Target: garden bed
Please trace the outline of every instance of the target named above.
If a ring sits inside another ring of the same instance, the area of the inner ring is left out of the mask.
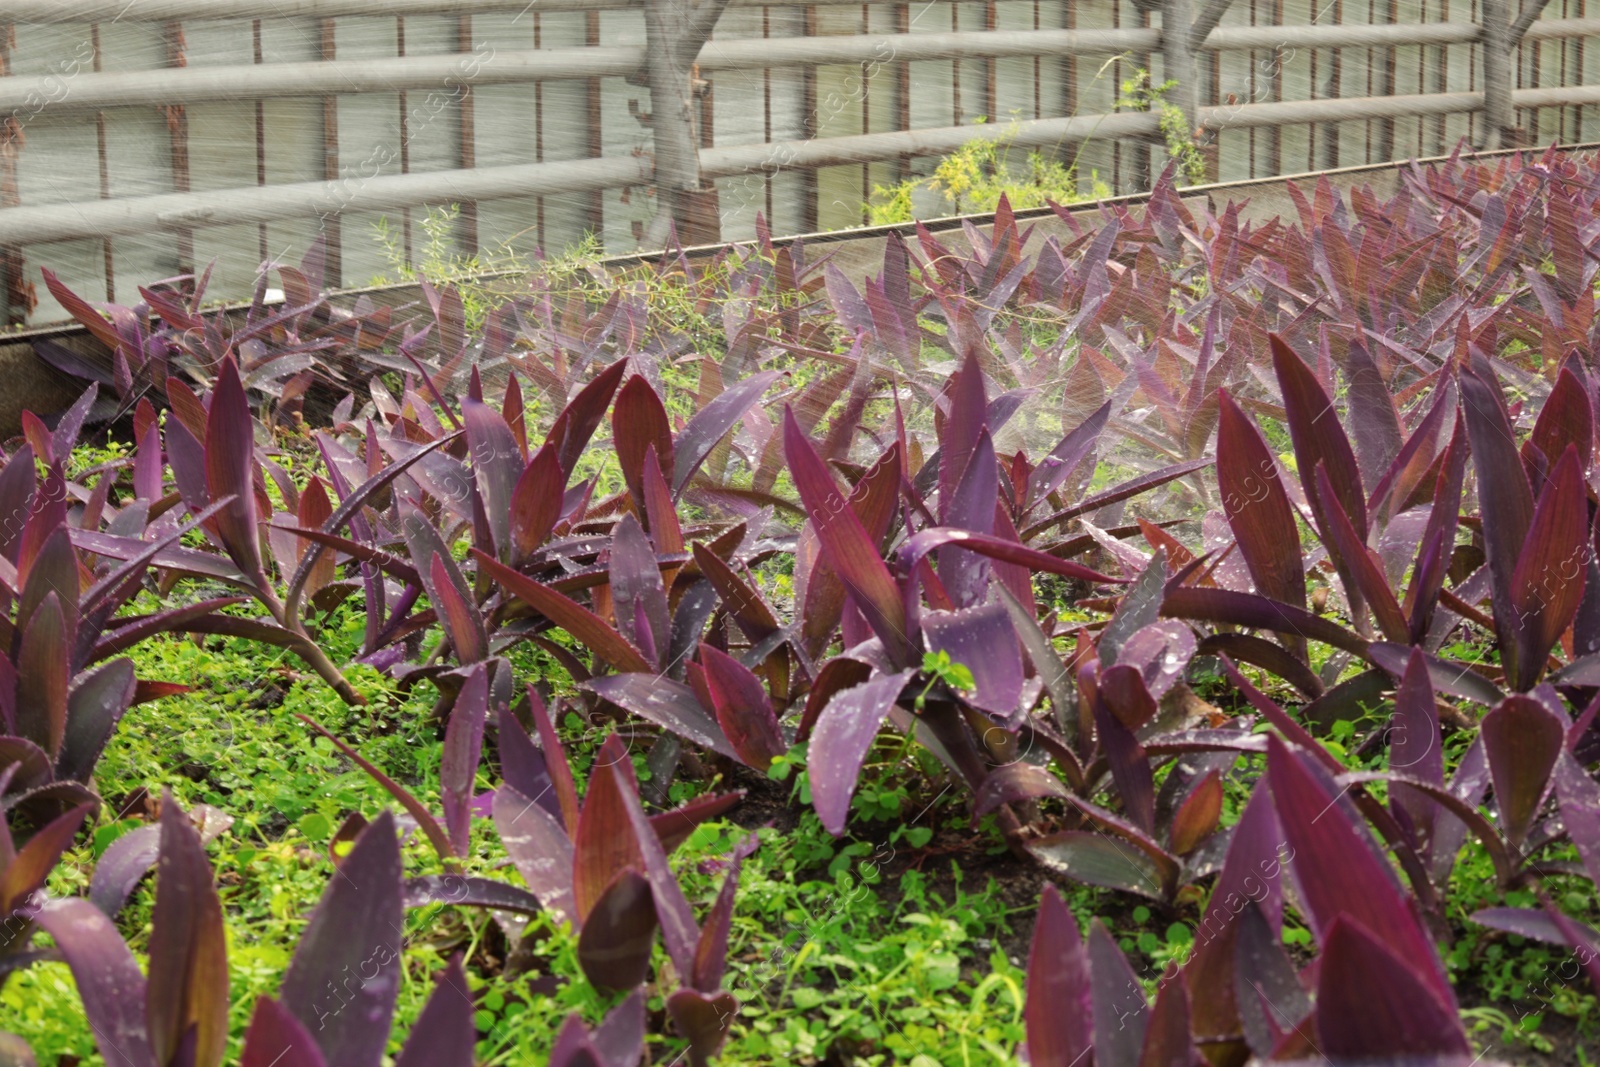
[[[1267,221],[1160,186],[1139,209],[1109,203],[1092,223],[1063,210],[1043,240],[1005,209],[958,247],[925,228],[885,238],[875,272],[846,274],[805,242],[547,271],[510,302],[482,289],[425,286],[426,329],[398,325],[375,306],[331,317],[316,258],[278,273],[287,302],[207,320],[201,291],[148,293],[149,308],[100,310],[57,292],[115,357],[79,402],[50,423],[28,416],[0,474],[0,573],[10,605],[0,672],[0,794],[14,847],[0,847],[4,1023],[41,1063],[368,1065],[676,1062],[881,1064],[1247,1062],[1582,1063],[1595,1038],[1595,877],[1600,874],[1600,576],[1594,527],[1596,238],[1600,189],[1590,157],[1555,152],[1401,168],[1391,195],[1319,181],[1287,187],[1293,212]]]

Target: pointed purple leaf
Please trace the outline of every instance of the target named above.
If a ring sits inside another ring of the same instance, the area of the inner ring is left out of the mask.
[[[1139,1064],[1149,1022],[1149,1008],[1144,991],[1129,961],[1103,923],[1097,918],[1091,925],[1088,941],[1088,953],[1091,960],[1093,1023],[1095,1063],[1107,1067]]]
[[[246,575],[253,578],[262,570],[257,526],[256,499],[253,486],[255,420],[252,416],[236,364],[231,356],[224,359],[212,396],[207,416],[205,451],[205,472],[208,497],[213,500],[232,495],[234,501],[219,512],[213,520],[223,548]]]
[[[279,1003],[262,995],[257,1001],[255,1010],[245,1037],[240,1067],[327,1067],[327,1062],[311,1033]]]
[[[437,977],[435,989],[417,1019],[396,1063],[396,1067],[473,1067],[477,1034],[474,1019],[473,998],[462,969],[460,955],[455,955]]]
[[[55,940],[58,951],[71,970],[84,1011],[108,1067],[159,1067],[152,1052],[145,1014],[146,983],[133,956],[109,919],[86,900],[70,898],[49,901],[34,917],[39,926]]]
[[[385,1052],[401,976],[401,955],[404,941],[401,854],[393,816],[385,810],[364,829],[325,890],[306,927],[281,986],[280,997],[285,1008],[313,1035],[327,1062],[345,1067],[379,1067]]]
[[[741,762],[738,752],[725,735],[711,712],[704,708],[689,686],[655,674],[636,672],[595,678],[580,684],[582,688],[695,744]]]
[[[531,891],[558,919],[576,925],[579,918],[573,893],[574,845],[556,817],[509,785],[503,785],[496,791],[493,806],[493,817],[503,846]]]
[[[906,670],[883,676],[836,694],[820,714],[812,731],[809,747],[808,763],[814,807],[824,827],[835,836],[842,835],[861,766],[872,742],[904,687],[915,671]]]
[[[204,846],[188,815],[179,808],[169,791],[162,797],[160,855],[158,860],[148,968],[147,1016],[152,1051],[158,1063],[173,1063],[186,1040],[194,1041],[189,1062],[200,1067],[218,1067],[228,1044],[229,976],[224,918]]]
[[[1471,1055],[1470,1043],[1458,1017],[1453,999],[1441,1000],[1433,984],[1431,963],[1404,955],[1400,948],[1347,914],[1336,917],[1325,932],[1317,979],[1316,1028],[1319,1049],[1332,1059],[1391,1059],[1414,1055]]]
[[[1029,1062],[1040,1067],[1065,1067],[1082,1062],[1093,1049],[1090,961],[1076,922],[1053,885],[1047,885],[1042,893],[1028,958],[1025,1016]]]
[[[486,665],[478,664],[472,670],[457,697],[447,724],[440,770],[441,798],[446,826],[456,857],[466,857],[470,849],[470,829],[476,772],[481,758],[483,737],[488,710],[488,671]]]

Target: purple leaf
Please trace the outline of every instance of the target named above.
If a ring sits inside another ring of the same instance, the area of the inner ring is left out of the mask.
[[[57,777],[87,782],[115,727],[132,702],[135,694],[134,663],[126,658],[113,661],[91,672],[79,675],[68,696],[67,719],[62,748],[56,762]]]
[[[1420,971],[1423,981],[1431,985],[1440,998],[1453,1004],[1451,990],[1431,940],[1422,927],[1415,898],[1402,891],[1394,873],[1367,834],[1340,803],[1341,792],[1327,780],[1313,757],[1269,736],[1268,779],[1286,842],[1293,851],[1296,882],[1315,932],[1324,941],[1336,919],[1344,914],[1361,922]]]
[[[1103,665],[1109,666],[1118,663],[1123,644],[1137,631],[1156,622],[1167,580],[1166,547],[1161,545],[1155,552],[1134,581],[1125,591],[1115,611],[1102,630],[1095,646],[1097,654]]]
[[[1080,831],[1063,831],[1029,842],[1027,851],[1046,868],[1083,883],[1140,895],[1155,900],[1163,900],[1166,895],[1163,873],[1155,862],[1140,850],[1105,834]]]
[[[1556,763],[1554,777],[1562,822],[1570,839],[1577,850],[1593,883],[1600,885],[1600,787],[1569,752],[1563,752]]]
[[[700,652],[706,682],[722,732],[745,764],[762,771],[787,750],[767,692],[759,679],[736,659],[707,645]]]
[[[1027,503],[1030,508],[1053,492],[1077,467],[1095,446],[1109,419],[1116,402],[1108,400],[1065,437],[1047,457],[1041,461],[1029,477]]]
[[[532,892],[558,919],[577,925],[579,917],[573,892],[574,846],[564,829],[554,816],[509,785],[504,785],[496,791],[493,807],[494,820],[503,846]]]
[[[1580,960],[1594,988],[1600,988],[1600,937],[1590,928],[1573,920],[1560,911],[1547,897],[1543,902],[1545,910],[1552,922],[1564,934],[1567,945],[1574,950],[1575,958]]]
[[[223,1059],[228,1040],[229,976],[224,918],[200,835],[168,791],[163,794],[160,827],[160,845],[148,969],[147,1016],[152,1051],[157,1063],[173,1063],[186,1041],[193,1040],[189,1062],[201,1067],[216,1067]]]
[[[463,665],[480,661],[486,654],[487,643],[484,623],[469,586],[439,533],[417,508],[404,508],[402,523],[408,550],[430,600],[438,613],[458,658]]]
[[[983,429],[967,455],[966,466],[947,500],[943,499],[941,524],[993,536],[996,510],[999,499],[998,469],[993,444],[987,431]],[[957,608],[974,606],[983,603],[988,586],[989,565],[986,560],[958,548],[945,548],[940,553],[939,574]]]
[[[1040,1067],[1064,1067],[1084,1061],[1093,1049],[1090,961],[1076,922],[1053,885],[1045,885],[1033,931],[1028,962],[1025,1016],[1029,1062]]]
[[[523,455],[515,437],[503,417],[484,403],[468,398],[462,401],[462,416],[473,464],[475,479],[491,528],[495,549],[503,560],[510,561],[512,544],[511,516],[514,492],[523,469]]]
[[[835,695],[819,716],[813,728],[808,753],[808,765],[814,806],[823,825],[834,837],[842,834],[861,767],[872,742],[903,689],[916,671],[904,670],[894,674],[884,675]]]
[[[1117,665],[1101,672],[1095,696],[1094,715],[1099,742],[1106,756],[1117,791],[1129,819],[1147,835],[1154,834],[1154,790],[1151,766],[1134,732],[1155,717],[1157,709],[1137,670],[1125,665]]]
[[[1481,909],[1469,916],[1471,922],[1506,933],[1561,946],[1568,945],[1568,936],[1547,911],[1536,909],[1505,907]],[[1581,924],[1576,924],[1587,940],[1600,942],[1600,934]]]
[[[624,989],[639,985],[648,977],[651,951],[657,926],[657,915],[653,904],[651,883],[643,874],[631,869],[623,869],[607,884],[584,918],[577,948],[579,964],[590,981],[603,988]]]
[[[473,667],[457,697],[447,724],[440,769],[441,798],[446,826],[455,855],[465,858],[470,850],[471,807],[476,773],[481,756],[483,736],[488,710],[488,668],[480,663]]]
[[[1196,1067],[1207,1062],[1200,1058],[1191,1036],[1191,1016],[1188,990],[1182,980],[1167,980],[1158,984],[1158,992],[1150,1018],[1138,1067]]]
[[[93,806],[85,804],[57,817],[33,833],[21,850],[12,855],[8,831],[0,814],[0,892],[0,920],[9,923],[12,914],[26,904],[33,893],[43,886],[62,855],[69,847]],[[0,784],[0,794],[4,794],[5,786]],[[8,941],[7,948],[20,948],[13,945]]]
[[[1236,925],[1237,933],[1232,940],[1234,952],[1231,992],[1238,1009],[1237,1017],[1250,1049],[1260,1056],[1269,1056],[1285,1033],[1295,1030],[1306,1020],[1312,1009],[1311,1000],[1302,986],[1293,963],[1281,945],[1278,934],[1254,901],[1246,901],[1242,906]]]
[[[627,779],[626,788],[620,787],[615,790],[625,826],[629,827],[651,889],[656,913],[669,957],[680,975],[693,975],[696,947],[701,935],[689,905],[669,864],[666,853],[643,810],[624,751],[616,735],[612,735],[602,747],[600,758],[609,761],[604,770],[613,771],[619,764]]]
[[[1004,725],[1013,726],[1029,711],[1022,704],[1024,669],[1020,645],[1008,614],[1002,604],[991,603],[952,612],[929,612],[920,620],[929,651],[947,653],[952,662],[968,666],[975,683],[970,699],[972,705],[996,716]]]
[[[51,900],[34,917],[39,926],[55,940],[58,950],[70,969],[98,1048],[109,1067],[158,1067],[151,1048],[145,1015],[146,983],[133,956],[109,919],[86,900],[69,898]]]
[[[1143,989],[1127,958],[1102,922],[1097,918],[1091,925],[1088,941],[1092,978],[1092,1009],[1095,1063],[1107,1067],[1139,1064],[1149,1022],[1149,1009]]]
[[[780,371],[766,371],[751,375],[728,387],[691,417],[677,436],[675,444],[672,483],[674,494],[680,494],[715,446],[758,400],[768,387],[782,376]]]
[[[591,771],[591,778],[573,839],[575,856],[572,883],[580,924],[588,922],[590,913],[621,871],[630,869],[639,873],[644,863],[639,836],[630,832],[627,802],[637,791],[637,783],[626,746],[615,733],[605,739]]]
[[[1540,407],[1539,414],[1529,441],[1543,457],[1552,458],[1562,456],[1569,446],[1576,447],[1579,467],[1585,471],[1589,468],[1593,443],[1593,408],[1585,386],[1571,370],[1564,367],[1559,373],[1556,383]]]
[[[232,494],[234,500],[212,519],[222,546],[247,577],[254,579],[262,570],[256,519],[256,499],[252,482],[254,467],[254,421],[233,357],[224,358],[212,396],[207,417],[205,451],[205,475],[208,498],[213,501]]]
[[[713,715],[704,708],[688,686],[653,673],[636,672],[600,677],[581,683],[581,687],[697,745],[742,763],[738,752],[725,735]]]
[[[1427,663],[1420,649],[1414,648],[1394,699],[1395,709],[1387,732],[1390,770],[1433,783],[1442,788],[1444,784],[1443,743]],[[1403,811],[1421,841],[1432,840],[1435,806],[1433,801],[1402,785],[1395,785],[1390,792],[1391,806],[1398,816]]]
[[[315,1038],[327,1062],[343,1067],[378,1067],[384,1055],[401,977],[401,954],[404,942],[401,855],[393,816],[385,810],[363,830],[327,887],[302,935],[279,992],[283,1005]]]
[[[517,479],[512,492],[510,508],[510,528],[514,551],[513,562],[518,562],[530,555],[548,539],[560,516],[563,499],[563,474],[553,446],[546,444],[532,458]]]
[[[738,1000],[730,993],[722,991],[709,995],[690,989],[679,989],[667,998],[667,1009],[677,1029],[689,1043],[688,1060],[690,1067],[705,1067],[720,1048],[738,1011]]]
[[[962,522],[954,517],[958,484],[971,466],[969,457],[976,455],[986,428],[987,400],[982,371],[975,354],[967,352],[957,370],[947,381],[944,392],[949,404],[948,413],[942,421],[938,477],[940,525],[961,526]],[[992,522],[992,504],[988,515]]]
[[[933,528],[920,531],[901,545],[897,558],[901,573],[910,573],[928,553],[946,544],[958,543],[965,549],[994,559],[1016,564],[1086,582],[1100,584],[1123,584],[1118,580],[1083,566],[1002,538],[954,529]]]
[[[1514,673],[1521,658],[1516,654],[1516,633],[1511,627],[1517,616],[1513,608],[1514,574],[1533,521],[1534,501],[1509,421],[1493,389],[1472,371],[1463,371],[1459,377],[1480,501],[1485,549],[1492,578],[1491,586],[1504,666]]]
[[[71,639],[65,628],[63,611],[57,593],[49,592],[22,634],[17,663],[17,705],[15,713],[18,735],[36,744],[54,759],[60,756],[66,734],[69,702],[68,686]]]
[[[1532,518],[1509,585],[1510,618],[1496,625],[1503,635],[1514,634],[1514,642],[1507,664],[1508,681],[1517,692],[1531,689],[1543,672],[1549,651],[1571,623],[1582,600],[1586,566],[1591,551],[1588,497],[1575,446],[1569,446],[1549,477]],[[1485,521],[1486,533],[1493,521]],[[1484,517],[1489,515],[1485,500]]]
[[[628,379],[617,396],[612,416],[614,450],[632,498],[642,510],[645,498],[643,472],[648,450],[653,446],[659,463],[665,473],[673,470],[673,444],[670,421],[663,404],[646,378],[637,374]]]
[[[1325,466],[1319,465],[1314,474],[1317,497],[1321,502],[1325,543],[1355,587],[1346,589],[1347,596],[1358,598],[1369,606],[1379,627],[1391,640],[1404,641],[1410,636],[1409,622],[1393,592],[1384,573],[1381,560],[1363,541],[1340,504],[1336,490]]]
[[[1257,589],[1270,598],[1297,606],[1304,606],[1305,586],[1301,547],[1295,514],[1280,480],[1277,463],[1257,428],[1224,390],[1221,399],[1217,445],[1217,479],[1224,510]]]
[[[1270,630],[1320,641],[1358,656],[1365,656],[1369,644],[1357,635],[1320,616],[1289,604],[1253,594],[1221,589],[1169,585],[1162,604],[1162,615],[1171,618],[1184,618]]]
[[[827,469],[796,421],[793,411],[786,406],[784,420],[784,448],[792,476],[827,557],[896,663],[906,662],[910,655],[904,606],[899,589],[861,521],[839,491]]]
[[[405,907],[409,909],[435,904],[477,907],[529,915],[541,914],[550,910],[533,893],[510,884],[485,877],[454,875],[423,875],[405,880],[403,894]]]
[[[1347,914],[1338,915],[1326,929],[1317,972],[1316,1029],[1319,1050],[1336,1059],[1389,1059],[1411,1055],[1471,1055],[1471,1047],[1457,1014],[1453,997],[1440,998],[1435,985],[1429,959],[1406,956],[1401,948]]]
[[[649,654],[650,650],[665,651],[670,642],[671,615],[655,551],[638,522],[631,513],[626,513],[616,525],[613,535],[609,571],[611,594],[618,632],[636,648],[646,651],[646,660],[660,659]],[[641,628],[640,619],[647,625]]]
[[[245,1037],[240,1067],[327,1067],[327,1062],[311,1033],[279,1003],[265,996],[257,998],[255,1011]]]
[[[599,374],[574,397],[561,412],[551,430],[547,441],[555,443],[563,475],[563,483],[570,478],[579,458],[602,420],[620,381],[628,368],[628,359],[619,359]]]
[[[1220,821],[1224,789],[1220,772],[1212,771],[1202,777],[1190,791],[1173,815],[1170,834],[1172,852],[1181,856],[1189,854],[1215,831]]]
[[[1508,698],[1492,709],[1482,720],[1480,731],[1506,840],[1514,849],[1519,848],[1529,833],[1552,784],[1552,774],[1558,758],[1564,750],[1565,723],[1539,700],[1517,694]]]
[[[724,794],[702,796],[679,807],[650,817],[650,822],[664,850],[670,854],[689,837],[694,830],[705,821],[716,818],[735,807],[746,796],[742,790]]]
[[[1117,664],[1130,666],[1139,672],[1152,698],[1158,701],[1180,681],[1198,647],[1192,631],[1184,624],[1174,621],[1162,621],[1144,626],[1129,636],[1118,653]]]
[[[472,549],[477,561],[502,588],[504,594],[522,600],[576,638],[582,645],[619,670],[649,673],[655,668],[618,633],[592,612],[561,594],[501,564],[477,549]]]
[[[976,790],[973,801],[974,819],[990,813],[1000,806],[1043,797],[1066,798],[1071,794],[1061,781],[1047,770],[1022,761],[1016,761],[993,769]]]
[[[1363,478],[1363,485],[1369,492],[1375,488],[1402,448],[1402,429],[1391,392],[1366,348],[1358,342],[1351,342],[1343,366],[1348,382],[1347,400],[1353,432],[1353,443]]]
[[[446,968],[437,976],[435,989],[417,1019],[396,1063],[396,1067],[473,1067],[477,1034],[474,1019],[473,998],[461,965],[461,956],[457,954],[451,958]]]
[[[33,614],[51,592],[56,593],[63,613],[64,625],[69,641],[75,640],[79,617],[80,590],[78,561],[67,529],[61,527],[47,536],[25,573],[25,582],[15,609],[16,626],[25,629],[31,621]],[[19,564],[19,577],[25,572]]]
[[[343,485],[335,481],[342,494],[340,504],[322,526],[323,532],[336,533],[348,523],[359,539],[369,526],[360,511],[375,495],[418,462],[431,455],[434,451],[455,440],[454,434],[440,437],[404,458],[385,467],[351,492],[343,493]],[[328,550],[323,545],[314,543],[303,554],[287,584],[284,598],[287,615],[297,611],[302,593],[323,553]],[[333,454],[325,440],[319,439],[325,459]],[[331,459],[327,464],[330,473],[338,471]]]
[[[1506,697],[1493,683],[1464,664],[1448,661],[1422,651],[1423,660],[1428,669],[1431,684],[1437,691],[1492,706]],[[1396,678],[1402,677],[1407,669],[1414,650],[1403,645],[1386,642],[1374,642],[1368,647],[1367,658]]]
[[[563,817],[560,799],[557,793],[546,754],[536,746],[518,718],[507,705],[501,709],[498,717],[497,752],[504,783],[516,789],[526,797],[530,797],[554,817],[559,819]]]
[[[730,931],[740,870],[744,859],[755,852],[759,846],[759,838],[752,833],[733,849],[721,887],[703,926],[695,949],[695,962],[690,984],[701,993],[713,994],[721,988],[726,968]]]
[[[576,833],[579,804],[571,767],[551,716],[537,690],[530,684],[527,689],[530,710],[560,807],[562,819],[569,833]]]
[[[115,918],[136,885],[156,862],[159,856],[160,826],[143,826],[121,835],[108,847],[96,863],[91,882],[89,900],[108,917]]]

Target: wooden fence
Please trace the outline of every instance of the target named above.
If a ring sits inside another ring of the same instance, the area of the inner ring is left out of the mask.
[[[218,299],[246,296],[264,259],[295,260],[318,235],[329,241],[329,282],[356,286],[396,272],[396,260],[534,246],[557,252],[592,232],[610,253],[636,249],[658,217],[647,6],[656,0],[0,0],[0,159],[0,298],[9,322],[48,322],[63,316],[39,278],[44,265],[86,298],[136,302],[136,285],[217,263],[210,290]],[[1499,0],[1042,0],[862,4],[815,0],[780,6],[733,0],[698,53],[692,99],[699,174],[717,191],[692,203],[698,236],[750,238],[760,212],[777,234],[859,226],[874,188],[927,172],[941,155],[978,136],[1044,152],[1123,192],[1143,187],[1167,156],[1153,115],[1117,107],[1123,83],[1141,69],[1179,82],[1166,96],[1202,127],[1214,178],[1227,181],[1442,153],[1463,139],[1476,147],[1600,138],[1600,23],[1583,0],[1529,0],[1518,10]],[[424,230],[427,205],[460,205],[453,221]]]

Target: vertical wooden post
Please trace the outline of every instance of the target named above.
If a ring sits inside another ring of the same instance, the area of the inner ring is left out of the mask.
[[[1322,166],[1331,169],[1340,166],[1340,124],[1335,121],[1322,124],[1323,153]],[[1336,99],[1342,94],[1342,50],[1334,47],[1330,52],[1327,78],[1322,94],[1325,98]],[[1343,0],[1334,0],[1333,13],[1333,25],[1342,25],[1343,15]]]
[[[265,101],[259,98],[254,103],[254,121],[256,176],[258,186],[266,186],[265,123]],[[253,63],[259,66],[263,61],[262,22],[260,18],[252,20],[252,53]],[[258,259],[263,264],[268,260],[270,252],[267,223],[258,223]]]
[[[1395,94],[1396,82],[1397,53],[1394,45],[1382,49],[1382,59],[1379,71],[1378,96],[1391,96]],[[1378,123],[1378,154],[1381,161],[1391,161],[1395,155],[1395,119],[1387,118]],[[1384,24],[1396,24],[1398,11],[1396,0],[1386,0],[1384,11]]]
[[[1199,88],[1198,67],[1191,45],[1191,30],[1194,19],[1192,0],[1162,0],[1162,43],[1164,63],[1164,79],[1178,83],[1167,95],[1168,101],[1178,107],[1192,130],[1199,111]]]
[[[897,129],[908,132],[911,128],[911,92],[910,65],[907,60],[896,64],[895,86],[897,113]],[[903,3],[896,6],[896,33],[909,34],[911,24],[909,3]],[[896,181],[903,182],[911,178],[912,156],[903,154],[898,161]],[[1038,0],[1035,0],[1035,16],[1037,29],[1037,12]]]
[[[1481,8],[1484,91],[1484,121],[1483,146],[1490,149],[1513,147],[1517,143],[1512,102],[1512,72],[1510,58],[1510,18],[1508,0],[1482,0]]]
[[[110,199],[110,190],[106,114],[103,109],[96,109],[96,131],[99,189],[101,199]],[[106,237],[102,239],[102,254],[105,277],[106,302],[115,302],[114,254],[111,238]],[[91,25],[91,42],[93,50],[93,69],[97,74],[104,68],[99,23]]]
[[[187,112],[183,104],[175,104],[162,107],[168,130],[173,187],[174,192],[187,193],[191,191]],[[175,69],[187,66],[185,37],[180,22],[172,21],[165,25],[165,41],[167,65]],[[185,228],[178,231],[177,242],[178,273],[186,273],[194,271],[194,239],[192,230]]]
[[[328,95],[322,99],[324,166],[324,179],[331,182],[340,180],[339,161],[338,101],[336,96]],[[328,289],[342,286],[342,226],[340,216],[336,213],[324,218],[323,235],[325,245],[324,284]],[[324,62],[336,59],[336,24],[334,19],[324,17],[320,22],[320,57]]]
[[[543,115],[543,81],[534,82],[534,116],[535,162],[544,162]],[[546,233],[546,198],[542,195],[537,198],[536,219],[536,236],[537,246],[541,252],[548,248]],[[540,15],[536,13],[532,15],[533,29],[533,46],[535,50],[542,48],[542,28]]]
[[[398,93],[400,143],[399,148],[400,174],[410,174],[410,162],[409,93],[402,88]],[[401,209],[402,244],[405,263],[409,266],[415,266],[413,242],[413,218],[411,208]],[[398,56],[403,57],[407,54],[406,21],[404,16],[396,16],[396,50]]]
[[[861,133],[866,134],[872,133],[871,98],[870,89],[869,66],[866,62],[860,65],[860,91]],[[872,192],[871,163],[862,163],[861,168],[861,204],[860,223],[867,226],[870,222],[870,204]],[[872,29],[869,4],[862,4],[860,11],[862,36],[869,35]]]
[[[586,86],[586,107],[588,131],[588,154],[590,158],[600,158],[603,150],[601,115],[601,78],[590,78]],[[590,228],[595,235],[604,239],[604,190],[596,189],[590,195]],[[601,13],[596,10],[586,13],[586,33],[585,44],[592,47],[600,45]]]
[[[472,85],[468,79],[462,78],[460,88],[461,95],[458,107],[459,166],[464,170],[476,169],[475,104]],[[479,251],[478,206],[474,200],[460,204],[460,229],[459,240],[467,257],[475,255]],[[457,52],[467,54],[473,52],[472,33],[472,19],[470,15],[459,15],[457,21]]]
[[[645,247],[663,247],[671,224],[676,224],[679,238],[685,244],[717,243],[720,239],[720,212],[715,184],[703,181],[699,161],[700,143],[697,58],[729,0],[701,0],[686,5],[675,0],[645,0],[647,54],[646,67],[651,93],[651,127],[654,152],[654,182],[658,198],[657,213],[644,234]]]
[[[820,126],[816,71],[815,65],[807,65],[802,70],[802,109],[803,119],[802,138],[813,139],[819,137]],[[818,177],[816,167],[806,167],[800,173],[801,195],[801,228],[803,233],[815,233],[818,227],[819,205]],[[817,7],[809,5],[802,10],[803,34],[807,37],[817,36],[818,27]]]
[[[7,325],[23,325],[37,303],[33,286],[27,281],[25,262],[20,247],[0,247],[0,297],[5,303],[5,321]],[[14,113],[0,119],[0,207],[13,207],[21,204],[17,178],[17,159],[24,142],[22,125]],[[15,47],[15,24],[0,24],[0,78],[11,74],[11,54]]]

